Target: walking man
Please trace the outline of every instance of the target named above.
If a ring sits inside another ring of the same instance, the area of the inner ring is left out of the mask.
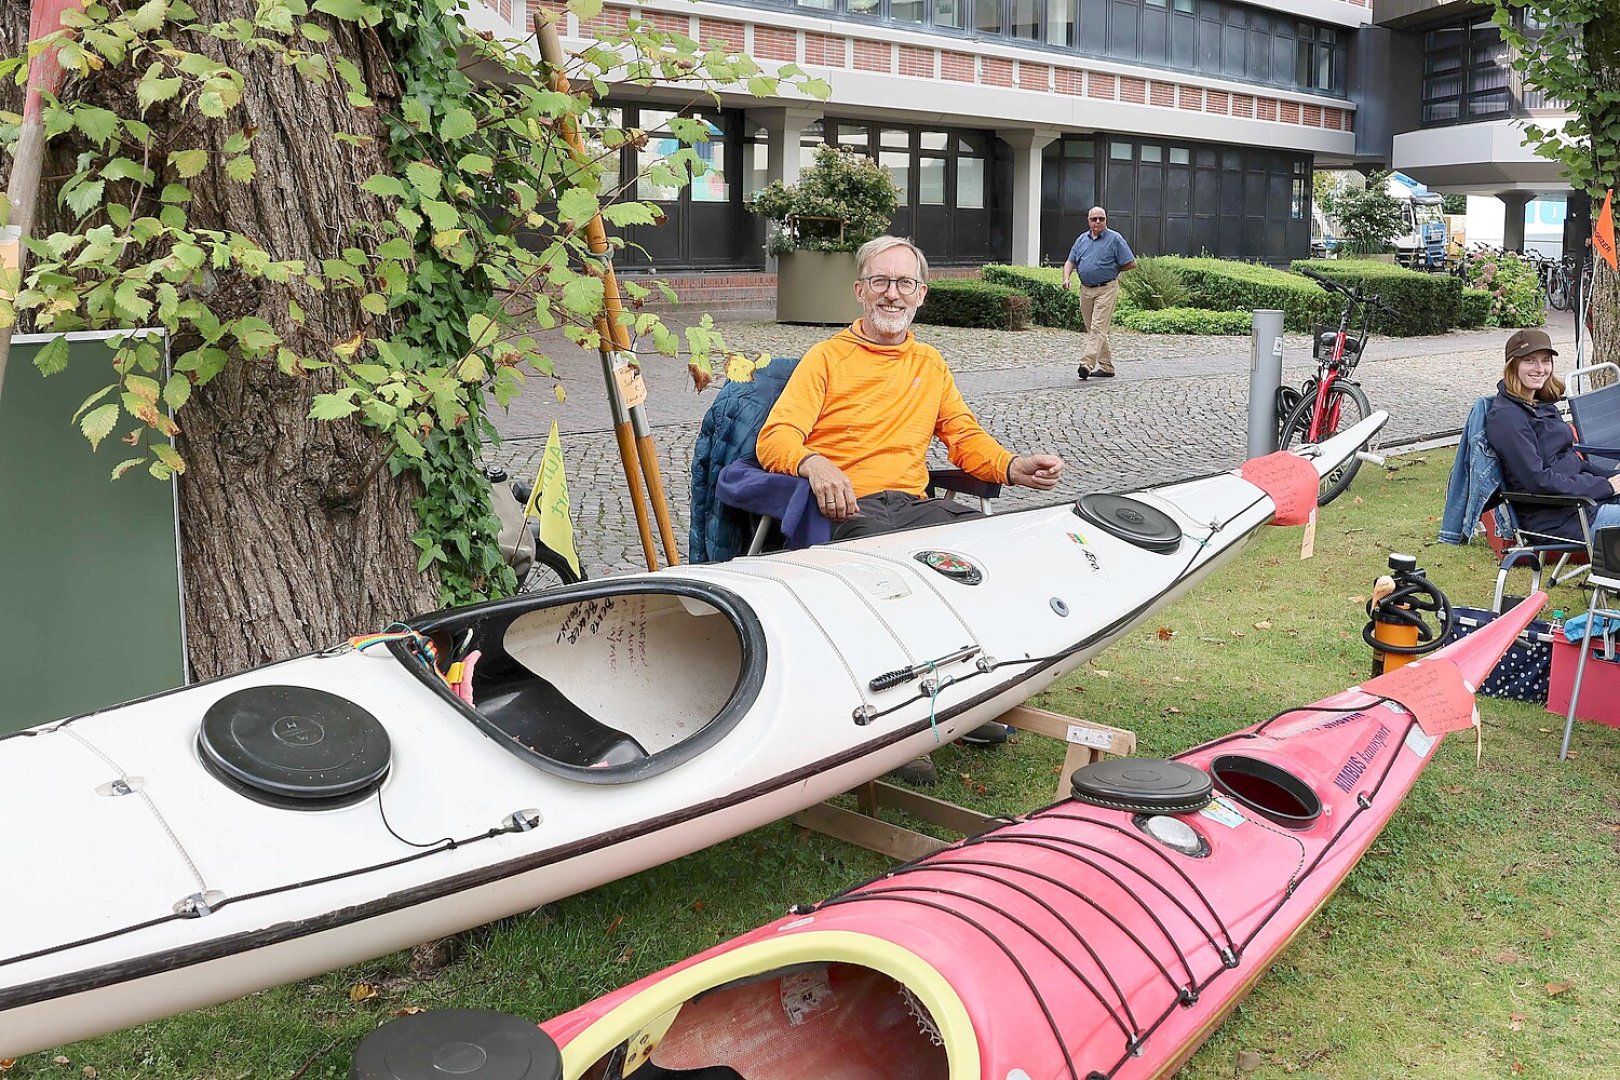
[[[1108,228],[1106,211],[1099,205],[1088,210],[1088,229],[1075,240],[1063,268],[1063,288],[1070,289],[1072,277],[1078,275],[1081,285],[1081,309],[1086,331],[1086,340],[1077,373],[1082,381],[1092,376],[1113,377],[1115,373],[1108,336],[1119,292],[1118,274],[1136,267],[1135,257],[1122,235]]]

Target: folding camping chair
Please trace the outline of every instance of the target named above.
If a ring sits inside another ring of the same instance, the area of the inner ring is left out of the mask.
[[[1605,621],[1620,621],[1620,610],[1614,607],[1614,598],[1620,598],[1620,527],[1607,527],[1598,530],[1592,550],[1591,572],[1587,583],[1591,589],[1586,632],[1583,636],[1570,694],[1570,700],[1560,750],[1560,761],[1567,758],[1581,692],[1594,637],[1598,635],[1598,623]]]

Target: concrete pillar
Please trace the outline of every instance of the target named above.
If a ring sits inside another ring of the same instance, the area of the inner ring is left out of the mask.
[[[790,108],[766,108],[749,111],[749,115],[768,131],[767,166],[767,182],[779,181],[791,185],[797,181],[800,173],[800,148],[803,131],[813,123],[822,119],[821,111]]]
[[[1532,195],[1528,192],[1500,192],[1497,197],[1504,205],[1504,233],[1503,246],[1504,250],[1522,252],[1524,247],[1525,229],[1525,212]]]
[[[1040,228],[1043,148],[1061,135],[1056,129],[997,130],[997,136],[1013,149],[1012,218],[1010,234],[1012,243],[1011,260],[1013,264],[1034,266],[1040,263]]]

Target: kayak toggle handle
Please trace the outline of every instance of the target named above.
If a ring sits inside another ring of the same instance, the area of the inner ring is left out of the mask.
[[[869,689],[873,692],[879,692],[915,680],[943,665],[967,660],[975,656],[981,651],[981,646],[969,645],[947,654],[937,659],[886,673],[872,679],[869,683]]]
[[[1354,455],[1355,459],[1381,467],[1385,466],[1387,461],[1386,456],[1363,450],[1358,450]]]
[[[870,724],[876,719],[877,713],[875,707],[869,704],[864,704],[853,710],[852,719],[857,726],[866,726]]]

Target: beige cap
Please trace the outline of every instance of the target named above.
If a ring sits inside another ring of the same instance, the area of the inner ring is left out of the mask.
[[[1506,341],[1504,360],[1510,362],[1532,353],[1540,351],[1546,351],[1558,356],[1557,350],[1553,348],[1550,337],[1545,331],[1538,329],[1518,329]]]

